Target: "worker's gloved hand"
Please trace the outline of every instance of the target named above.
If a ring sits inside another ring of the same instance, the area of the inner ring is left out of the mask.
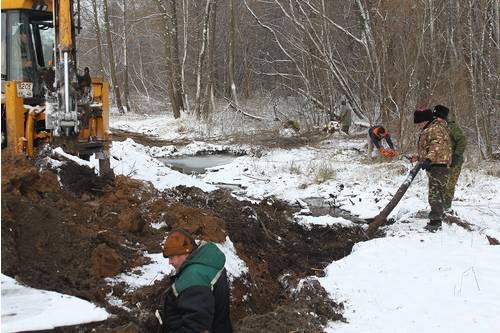
[[[389,158],[389,152],[387,152],[382,146],[381,148],[380,146],[379,151],[383,156],[387,158],[388,156]]]
[[[396,149],[392,149],[391,153],[391,157],[395,157],[396,155]]]
[[[421,169],[424,170],[428,171],[431,167],[432,165],[432,161],[428,159],[427,159],[421,162]]]

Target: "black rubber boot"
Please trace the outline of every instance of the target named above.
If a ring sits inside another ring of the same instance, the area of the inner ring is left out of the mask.
[[[441,230],[442,224],[441,220],[430,220],[430,222],[423,228],[426,229],[428,231],[433,233],[439,230]]]

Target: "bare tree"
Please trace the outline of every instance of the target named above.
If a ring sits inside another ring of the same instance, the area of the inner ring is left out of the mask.
[[[217,5],[216,0],[211,0],[210,3],[211,8],[210,13],[208,36],[207,43],[208,41],[208,63],[207,67],[208,73],[207,96],[207,100],[206,107],[207,111],[205,112],[206,116],[207,114],[215,112],[215,76],[216,74],[215,59],[216,27],[216,23]]]
[[[125,106],[128,112],[130,110],[129,95],[129,84],[128,61],[128,56],[127,58],[128,50],[128,42],[127,35],[128,37],[127,18],[126,19],[127,11],[127,0],[122,0],[123,13],[122,17],[123,33],[123,64],[124,68],[123,73],[123,77],[124,83],[123,88],[124,94],[123,92]]]
[[[181,117],[180,108],[177,102],[178,100],[176,94],[174,82],[174,67],[171,50],[172,50],[172,36],[170,30],[170,19],[167,9],[162,0],[155,0],[156,4],[162,15],[163,40],[165,52],[165,60],[167,71],[167,77],[166,82],[167,86],[167,90],[171,104],[173,114],[176,119]]]
[[[99,66],[99,70],[98,70],[101,76],[104,77],[104,72],[105,74],[104,68],[103,55],[101,39],[101,35],[99,22],[97,6],[97,0],[92,0],[92,4],[94,21],[94,27],[96,39],[98,60]]]
[[[184,97],[183,85],[181,81],[181,67],[179,57],[179,49],[178,28],[177,15],[176,0],[170,0],[170,10],[171,14],[170,27],[171,40],[170,49],[170,54],[172,65],[172,71],[174,87],[174,93],[176,100],[176,102],[180,110],[184,110]]]
[[[440,1],[434,0],[409,1],[403,0],[357,0],[349,2],[341,0],[294,0],[194,1],[156,0],[143,2],[131,8],[132,2],[123,2],[124,16],[110,16],[111,37],[119,39],[124,48],[115,49],[116,58],[104,49],[99,51],[101,41],[99,29],[99,1],[91,0],[81,13],[89,18],[81,21],[90,27],[91,33],[79,41],[80,63],[94,64],[115,59],[116,63],[108,68],[103,65],[99,72],[110,75],[113,66],[118,77],[129,78],[128,83],[139,106],[142,97],[149,103],[155,103],[167,97],[176,117],[189,108],[188,94],[194,96],[194,112],[203,118],[213,112],[218,98],[223,98],[239,112],[254,116],[242,109],[240,103],[262,94],[275,101],[279,99],[293,102],[289,116],[297,117],[306,125],[318,125],[334,114],[341,100],[346,100],[352,107],[357,119],[372,123],[382,122],[394,135],[401,150],[411,149],[414,144],[412,112],[416,107],[443,104],[449,106],[453,115],[474,143],[479,146],[477,157],[488,158],[499,148],[500,120],[498,113],[500,47],[499,2],[495,0]],[[158,45],[164,46],[164,52],[157,52]],[[112,88],[117,83],[110,77]]]
[[[200,50],[198,55],[196,87],[195,108],[196,117],[201,118],[202,110],[201,100],[202,96],[201,95],[203,87],[202,86],[202,78],[204,71],[203,65],[204,63],[206,51],[208,28],[210,13],[211,5],[211,0],[206,0],[205,13],[203,24],[201,43]]]
[[[231,96],[232,101],[237,105],[239,104],[237,96],[235,80],[235,58],[236,36],[236,24],[235,11],[234,0],[230,0],[230,9],[229,32],[229,58],[228,71]]]
[[[108,0],[103,0],[104,10],[104,20],[106,37],[108,46],[109,56],[109,62],[111,82],[111,86],[113,87],[113,91],[116,105],[120,113],[124,113],[123,107],[120,94],[120,90],[117,79],[115,62],[114,53],[111,35],[111,31],[108,10]]]
[[[187,56],[188,38],[188,32],[189,10],[189,4],[188,0],[182,0],[183,16],[183,53],[181,66],[180,70],[181,76],[181,87],[183,94],[183,104],[187,112],[190,113],[188,96],[186,92],[186,83],[185,72]]]

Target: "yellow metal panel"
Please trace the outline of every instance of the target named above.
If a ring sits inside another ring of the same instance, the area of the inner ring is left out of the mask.
[[[95,100],[101,101],[102,95],[102,80],[96,79],[92,79],[92,94]]]
[[[26,144],[27,150],[26,152],[29,157],[33,156],[34,150],[35,132],[34,128],[36,120],[36,116],[35,112],[31,111],[28,113],[25,130]]]
[[[15,81],[6,81],[5,100],[6,110],[7,130],[7,134],[8,146],[11,148],[15,148],[16,153],[22,153],[23,151],[22,146],[17,145],[24,136],[24,115],[25,111],[23,102],[23,98],[17,96],[17,87]]]
[[[88,141],[90,136],[90,130],[87,128],[81,128],[79,134],[79,141]]]
[[[32,0],[1,0],[1,9],[3,10],[16,9],[29,9],[29,10],[33,9],[33,3],[36,1]],[[53,8],[51,0],[44,0],[46,1],[41,0],[43,1],[38,1],[38,3],[44,4],[48,7],[47,11],[52,13],[52,8]]]
[[[104,83],[103,81],[102,92],[102,114],[103,138],[108,141],[109,131],[109,84],[106,80]]]
[[[96,135],[99,140],[103,140],[105,136],[105,134],[103,128],[103,118],[101,117],[97,117],[96,120]]]
[[[98,139],[103,140],[108,140],[109,134],[109,82],[104,81],[100,78],[92,78],[92,93],[94,101],[101,104],[102,117],[96,118],[97,122],[96,126],[97,129],[96,134]]]
[[[70,51],[72,48],[72,31],[71,26],[72,28],[71,21],[71,0],[60,0],[59,5],[59,48],[63,51]]]
[[[91,117],[93,118],[89,119],[89,124],[90,136],[94,138],[97,136],[97,121],[96,117]]]

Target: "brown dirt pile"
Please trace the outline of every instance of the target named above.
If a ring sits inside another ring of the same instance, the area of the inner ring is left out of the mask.
[[[274,310],[261,315],[248,316],[240,321],[236,326],[235,333],[272,332],[323,332],[323,327],[331,320],[346,321],[338,312],[343,311],[343,305],[334,302],[330,300],[326,292],[316,279],[308,279],[299,290],[292,293],[287,304],[279,306]]]
[[[154,204],[153,196],[160,197],[144,184],[120,177],[113,181],[99,178],[87,169],[70,162],[61,167],[60,178],[64,188],[61,189],[55,173],[48,170],[40,172],[25,159],[2,160],[2,272],[8,275],[17,277],[32,287],[54,290],[103,303],[108,289],[102,278],[116,273],[144,262],[144,258],[139,254],[140,250],[155,248],[159,251],[162,235],[148,228],[136,233],[120,229],[118,219],[123,208],[134,209],[138,214]],[[88,181],[72,182],[79,177]],[[148,193],[149,199],[143,195]],[[65,175],[73,176],[66,179]]]
[[[364,238],[363,230],[359,227],[347,228],[314,227],[308,230],[297,224],[292,222],[293,209],[279,200],[271,199],[265,200],[258,204],[237,200],[227,191],[217,191],[207,194],[198,189],[178,187],[174,191],[178,200],[187,206],[200,207],[211,210],[224,219],[229,237],[232,241],[239,255],[246,263],[250,272],[242,281],[236,280],[233,292],[234,301],[232,310],[237,318],[269,312],[288,301],[290,297],[290,292],[300,279],[312,275],[321,275],[326,265],[350,253],[354,244]]]

